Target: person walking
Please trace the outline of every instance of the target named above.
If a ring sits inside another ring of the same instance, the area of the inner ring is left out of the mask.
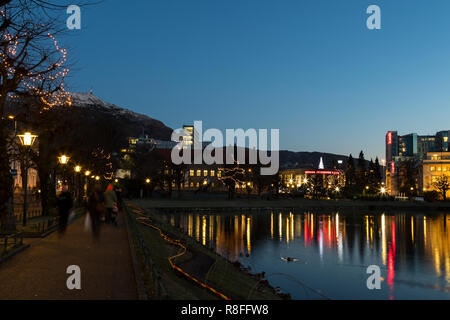
[[[113,184],[109,184],[104,194],[104,205],[107,211],[106,214],[106,223],[108,223],[112,222],[112,218],[114,209],[117,208],[117,196],[112,185]]]
[[[101,218],[105,210],[104,205],[104,197],[103,193],[100,188],[97,188],[91,192],[88,198],[87,203],[87,209],[89,213],[91,223],[91,227],[94,237],[98,239],[100,232]]]
[[[58,196],[56,205],[57,205],[59,216],[59,231],[60,235],[64,234],[67,228],[68,220],[70,212],[73,206],[73,200],[72,196],[70,192],[68,192],[68,188],[65,184],[62,188],[62,192]]]

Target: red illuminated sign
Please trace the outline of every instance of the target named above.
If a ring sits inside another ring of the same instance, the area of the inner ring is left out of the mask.
[[[305,171],[305,174],[312,174],[329,175],[338,175],[341,173],[338,171]]]
[[[395,172],[395,162],[391,162],[391,174],[394,174]]]
[[[387,139],[387,143],[388,145],[392,145],[392,132],[388,132]]]

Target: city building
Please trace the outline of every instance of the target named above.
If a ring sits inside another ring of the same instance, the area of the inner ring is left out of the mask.
[[[424,160],[428,157],[430,153],[445,152],[449,151],[449,136],[450,130],[437,132],[435,135],[419,135],[416,133],[412,133],[400,136],[397,131],[391,131],[387,132],[385,141],[386,145],[386,168],[385,172],[387,192],[391,195],[396,196],[403,195],[410,192],[421,194],[424,181],[422,175],[422,165]]]
[[[436,188],[435,183],[442,177],[446,177],[450,180],[450,152],[441,152],[437,153],[433,152],[429,152],[423,160],[421,171],[422,171],[422,186],[424,192],[433,191],[442,192]],[[450,189],[447,192],[447,198],[450,198]]]

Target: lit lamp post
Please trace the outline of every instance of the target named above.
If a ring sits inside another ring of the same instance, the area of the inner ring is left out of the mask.
[[[84,189],[85,193],[85,196],[87,196],[88,190],[89,176],[91,175],[91,171],[87,170],[85,172],[85,185]]]
[[[65,155],[62,155],[58,157],[59,164],[60,163],[63,167],[63,176],[62,183],[64,186],[65,182],[65,168],[67,164],[68,163],[70,158],[69,157]]]
[[[80,200],[80,187],[81,183],[80,178],[81,166],[77,165],[78,166],[75,166],[74,170],[76,174],[76,198],[79,202]]]
[[[27,220],[27,202],[28,180],[29,158],[29,153],[34,143],[38,136],[36,135],[31,134],[30,132],[26,132],[25,134],[19,135],[18,136],[22,145],[25,147],[25,157],[24,161],[25,167],[24,169],[25,171],[23,175],[22,187],[24,191],[23,214],[23,226],[26,226]]]

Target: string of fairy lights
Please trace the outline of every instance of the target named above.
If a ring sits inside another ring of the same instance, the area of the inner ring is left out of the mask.
[[[43,109],[49,109],[57,105],[71,105],[71,98],[69,93],[65,90],[64,81],[70,70],[65,65],[67,61],[67,50],[60,47],[58,42],[54,35],[49,32],[41,34],[30,34],[30,30],[21,32],[19,31],[13,36],[9,30],[2,30],[1,41],[3,49],[0,52],[0,62],[2,70],[4,70],[7,78],[2,80],[3,85],[9,81],[14,83],[15,87],[12,92],[8,92],[8,97],[12,99],[20,99],[21,96],[35,97],[40,99],[43,104]],[[49,40],[51,50],[38,50],[32,42],[34,37],[38,37]],[[7,12],[2,8],[0,15],[5,22],[7,19]],[[39,30],[41,26],[43,31],[44,26],[33,25]]]

